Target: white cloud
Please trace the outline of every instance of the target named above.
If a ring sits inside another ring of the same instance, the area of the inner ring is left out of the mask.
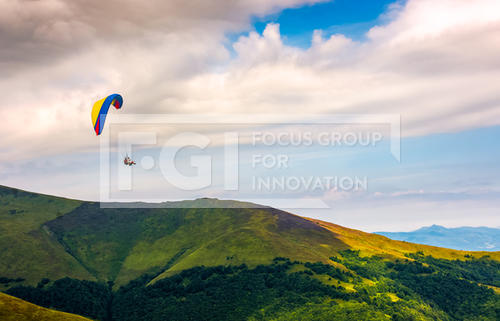
[[[444,0],[437,2],[429,0],[409,1],[405,6],[396,6],[387,14],[389,22],[370,31],[366,42],[356,42],[341,35],[323,38],[320,31],[315,32],[311,49],[294,48],[284,44],[277,25],[269,24],[262,35],[253,32],[234,43],[235,57],[223,47],[225,32],[248,29],[251,15],[264,15],[281,9],[315,1],[287,0],[265,1],[189,1],[155,1],[146,3],[131,1],[75,1],[51,0],[38,1],[0,0],[0,65],[4,71],[0,77],[0,117],[7,120],[0,130],[1,160],[28,159],[43,153],[65,153],[84,150],[97,150],[98,145],[90,126],[90,108],[94,100],[113,91],[121,92],[125,98],[124,113],[208,113],[212,112],[231,113],[259,112],[290,113],[401,113],[403,122],[403,136],[424,135],[500,124],[500,98],[497,93],[500,77],[500,2],[491,0]]]

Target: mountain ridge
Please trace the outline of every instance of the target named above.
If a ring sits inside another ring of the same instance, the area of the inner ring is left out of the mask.
[[[487,251],[500,251],[500,229],[491,227],[468,227],[468,226],[452,228],[448,228],[438,225],[431,226],[423,227],[413,231],[407,232],[375,232],[375,234],[383,235],[392,239],[430,245],[439,246],[460,250]]]
[[[339,252],[350,249],[359,250],[361,255],[378,255],[396,259],[406,258],[407,253],[420,252],[440,258],[453,259],[463,259],[468,256],[478,258],[487,255],[500,262],[500,252],[481,252],[459,251],[392,240],[382,236],[347,228],[331,223],[304,217],[269,207],[233,201],[203,198],[191,201],[182,201],[186,208],[176,208],[170,203],[161,208],[101,208],[99,203],[74,200],[27,192],[6,187],[0,187],[0,227],[3,232],[0,236],[0,277],[26,279],[25,284],[35,284],[45,277],[55,280],[66,276],[77,279],[97,281],[113,281],[118,287],[146,273],[154,274],[158,280],[190,268],[202,265],[209,266],[246,264],[250,266],[269,263],[277,256],[305,262],[319,262],[336,265],[330,258]],[[215,203],[230,208],[199,208],[195,206]]]

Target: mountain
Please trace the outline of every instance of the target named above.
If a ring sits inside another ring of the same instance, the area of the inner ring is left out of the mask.
[[[242,321],[288,320],[498,320],[500,301],[500,252],[469,252],[393,240],[381,235],[372,234],[254,204],[205,198],[158,206],[122,204],[125,208],[101,208],[100,203],[72,200],[28,192],[0,186],[0,291],[40,306],[76,314],[103,321],[185,321],[189,320]],[[11,310],[5,313],[10,317],[18,312]]]
[[[0,320],[5,321],[91,321],[91,320],[80,316],[48,309],[38,306],[14,297],[1,293],[0,294]]]
[[[482,227],[470,227],[448,228],[436,225],[428,226],[411,232],[376,232],[376,234],[382,235],[392,239],[410,242],[430,245],[443,247],[460,250],[477,251],[500,251],[500,229],[496,228]]]
[[[337,250],[348,249],[347,245],[335,237],[328,231],[309,221],[291,214],[269,208],[225,208],[207,209],[203,208],[129,209],[101,209],[97,203],[85,203],[69,213],[44,224],[43,228],[56,240],[93,276],[99,280],[110,280],[120,285],[140,276],[145,273],[154,273],[162,276],[200,265],[212,266],[229,264],[238,265],[243,263],[253,266],[262,263],[268,263],[278,256],[284,256],[303,261],[328,261],[329,256]]]
[[[256,207],[252,204],[212,199],[203,199],[183,202],[183,208],[171,208],[177,204],[166,203],[164,208],[100,208],[99,203],[72,200],[27,192],[6,187],[0,187],[0,259],[0,277],[25,279],[24,284],[36,284],[43,278],[54,280],[65,277],[97,281],[111,281],[118,285],[122,285],[146,273],[152,273],[161,278],[195,266],[238,265],[244,263],[250,266],[269,263],[276,257],[286,257],[294,260],[327,263],[332,255],[346,249],[358,249],[369,255],[377,254],[402,258],[408,253],[421,251],[438,258],[462,258],[466,255],[480,257],[487,254],[500,258],[499,253],[469,253],[391,240],[381,236],[346,228],[333,224],[305,218],[272,208]]]
[[[83,202],[38,194],[0,186],[0,277],[16,278],[21,277],[31,284],[36,284],[41,278],[48,277],[55,279],[67,276],[82,279],[93,279],[92,275],[73,257],[67,253],[66,249],[49,234],[44,224],[77,208]]]

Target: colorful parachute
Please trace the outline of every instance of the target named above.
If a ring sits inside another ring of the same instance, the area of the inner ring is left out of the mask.
[[[112,105],[117,109],[121,108],[123,103],[123,99],[121,95],[117,94],[112,94],[94,103],[91,114],[93,126],[96,133],[96,135],[100,135],[102,132],[109,107]]]

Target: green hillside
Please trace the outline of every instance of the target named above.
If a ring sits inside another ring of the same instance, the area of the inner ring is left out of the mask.
[[[42,278],[54,280],[66,277],[91,280],[112,281],[119,286],[146,273],[158,276],[154,281],[195,266],[238,265],[243,263],[253,266],[270,263],[274,257],[286,257],[297,261],[333,263],[328,259],[339,251],[352,248],[361,250],[362,255],[384,255],[388,257],[403,258],[408,253],[422,252],[438,258],[463,259],[465,255],[479,257],[487,255],[500,261],[500,252],[465,252],[390,240],[382,236],[345,228],[334,224],[300,217],[283,211],[241,202],[204,199],[164,204],[164,208],[130,208],[110,209],[100,208],[98,203],[71,200],[22,191],[0,186],[0,277],[5,279],[0,284],[0,291],[19,283],[36,285]]]
[[[56,279],[67,276],[85,279],[93,279],[93,276],[84,269],[81,264],[67,253],[62,245],[57,242],[44,227],[45,223],[70,212],[79,206],[82,202],[26,192],[15,189],[0,186],[0,276],[13,279],[22,278],[33,284],[45,277]]]
[[[214,209],[198,208],[132,209],[101,209],[98,204],[86,203],[66,215],[46,223],[45,226],[90,273],[100,280],[111,280],[118,284],[123,284],[145,273],[162,273],[160,277],[192,267],[202,265],[210,266],[231,264],[236,265],[244,263],[253,266],[263,263],[270,263],[272,259],[278,256],[284,256],[303,261],[318,261],[327,262],[331,254],[348,247],[328,231],[307,220],[284,212],[269,208],[218,208]]]
[[[1,187],[0,195],[0,290],[38,305],[105,321],[182,320],[248,320],[418,320],[497,320],[500,316],[500,282],[500,252],[467,252],[390,240],[383,236],[367,233],[269,208],[246,203],[208,199],[163,204],[163,208],[132,208],[101,208],[98,203],[70,200]],[[21,310],[17,309],[3,312],[10,318]]]
[[[0,320],[5,321],[89,321],[91,320],[77,315],[52,310],[41,307],[22,300],[2,293],[0,293]]]
[[[359,251],[345,250],[330,259],[337,265],[292,261],[286,258],[275,258],[272,263],[251,268],[244,264],[237,266],[195,267],[151,283],[153,275],[145,275],[113,291],[102,283],[65,278],[52,283],[34,287],[18,286],[10,289],[8,293],[36,304],[86,316],[103,321],[183,321],[202,320],[225,321],[270,321],[275,320],[298,321],[314,320],[319,321],[417,320],[428,321],[472,320],[495,321],[500,317],[500,296],[493,291],[500,285],[500,263],[486,258],[459,260],[437,259],[420,253],[411,255],[405,260],[387,260],[379,256],[361,257]]]

